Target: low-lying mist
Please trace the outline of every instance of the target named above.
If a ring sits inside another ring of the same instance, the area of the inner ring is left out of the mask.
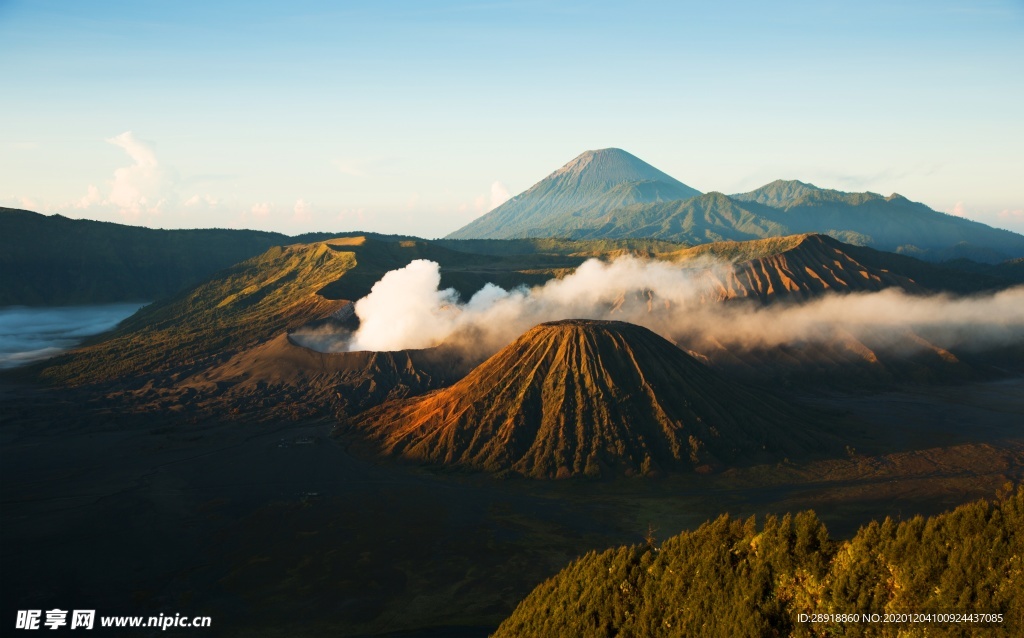
[[[324,352],[367,350],[380,351],[425,348],[448,342],[485,356],[495,352],[537,323],[571,318],[610,319],[640,324],[682,345],[700,351],[702,347],[755,348],[869,337],[875,346],[911,350],[925,346],[920,339],[943,348],[984,349],[1024,342],[1024,285],[987,295],[956,297],[946,295],[918,296],[892,288],[877,292],[826,295],[803,303],[779,302],[766,306],[754,301],[707,302],[708,280],[699,269],[685,269],[671,263],[624,256],[607,263],[593,258],[580,266],[574,273],[533,288],[504,289],[489,283],[463,303],[453,289],[440,290],[440,265],[422,259],[388,273],[373,286],[371,293],[354,304],[361,326],[351,335],[332,334],[329,330],[298,335],[298,343]],[[725,263],[712,268],[730,268]]]
[[[98,305],[42,308],[12,307],[0,308],[0,369],[10,368],[54,356],[78,344],[82,339],[111,329],[145,304],[136,302]]]

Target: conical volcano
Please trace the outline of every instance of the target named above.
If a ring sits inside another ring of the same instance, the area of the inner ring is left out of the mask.
[[[608,211],[635,204],[681,200],[697,196],[699,192],[629,153],[616,147],[584,152],[530,188],[448,236],[449,239],[539,237],[566,236],[568,230],[589,222]]]
[[[689,355],[646,328],[624,322],[569,320],[542,324],[530,330],[451,387],[416,398],[390,402],[359,415],[347,425],[374,441],[384,453],[428,463],[457,465],[498,472],[509,471],[537,478],[715,468],[737,463],[781,458],[821,447],[824,440],[812,417],[768,395],[729,382]]]

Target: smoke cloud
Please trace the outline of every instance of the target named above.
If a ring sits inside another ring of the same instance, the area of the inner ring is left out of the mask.
[[[361,326],[341,348],[335,339],[331,350],[394,350],[424,348],[446,342],[470,348],[483,356],[495,352],[531,327],[542,322],[573,318],[622,320],[642,325],[681,345],[700,351],[703,347],[754,348],[851,338],[870,338],[872,343],[910,349],[923,347],[920,339],[941,347],[979,349],[1024,341],[1024,285],[992,294],[967,297],[910,295],[892,287],[881,292],[828,295],[803,303],[777,303],[767,306],[754,302],[709,303],[708,263],[699,268],[683,268],[676,264],[624,256],[609,262],[590,259],[571,274],[536,287],[506,290],[489,283],[463,303],[453,289],[440,290],[440,266],[432,261],[418,260],[401,269],[387,273],[355,307]],[[730,268],[725,263],[710,268]]]

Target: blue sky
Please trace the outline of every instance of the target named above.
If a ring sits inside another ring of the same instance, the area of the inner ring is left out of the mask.
[[[489,2],[64,2],[0,0],[0,73],[6,93],[0,104],[0,205],[157,227],[250,227],[288,232],[363,230],[443,236],[540,179],[584,150],[620,146],[701,191],[741,192],[784,177],[828,187],[902,194],[941,210],[1024,233],[1024,4],[1019,0],[963,2]]]

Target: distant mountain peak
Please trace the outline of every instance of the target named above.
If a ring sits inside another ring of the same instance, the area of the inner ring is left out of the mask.
[[[801,180],[789,179],[778,179],[761,188],[776,187],[783,187],[787,186],[794,187],[803,187],[815,190],[821,190],[820,188],[810,183],[799,181]]]
[[[585,151],[528,189],[449,236],[454,239],[485,238],[505,238],[562,235],[582,221],[592,220],[611,210],[635,204],[684,200],[701,194],[696,190],[622,149],[606,148]]]
[[[548,176],[553,179],[579,177],[591,181],[614,185],[628,182],[645,181],[657,181],[684,186],[681,182],[624,150],[616,148],[607,148],[585,151]]]
[[[584,169],[596,158],[617,158],[626,162],[630,158],[637,159],[622,149],[614,148],[604,148],[606,149],[587,150],[568,162],[552,173],[556,175],[567,172],[577,172]]]
[[[718,203],[724,203],[728,201],[729,197],[723,193],[719,191],[709,191],[701,196],[702,199]]]
[[[731,198],[740,201],[753,202],[778,208],[784,208],[806,197],[826,190],[809,183],[796,180],[787,180],[779,179],[749,192],[732,195]]]

